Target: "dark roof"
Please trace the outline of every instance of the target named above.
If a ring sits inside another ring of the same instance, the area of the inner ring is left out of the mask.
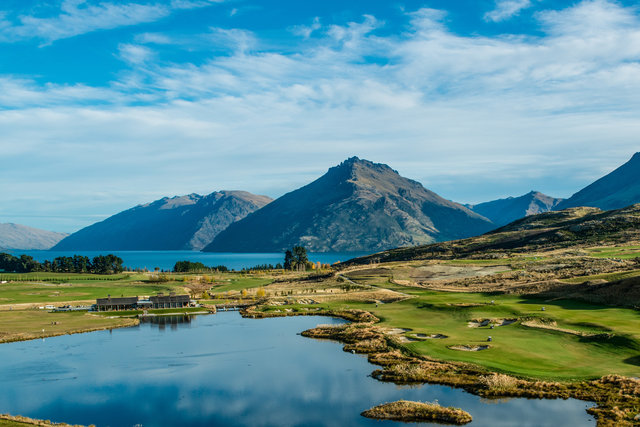
[[[97,305],[125,305],[136,304],[138,300],[138,297],[120,297],[118,298],[101,298],[97,299]]]
[[[160,303],[183,302],[189,302],[190,300],[190,296],[185,294],[186,295],[175,295],[151,296],[150,299],[152,303]]]

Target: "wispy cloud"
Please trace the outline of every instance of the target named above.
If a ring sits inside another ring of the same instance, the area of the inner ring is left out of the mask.
[[[320,22],[320,17],[315,17],[310,25],[297,25],[290,28],[291,32],[296,35],[306,38],[309,38],[313,32],[318,30],[323,27]]]
[[[364,17],[356,22],[317,28],[313,37],[297,39],[297,44],[278,51],[247,30],[218,29],[200,36],[233,48],[199,63],[172,63],[162,60],[161,49],[168,40],[157,35],[143,35],[133,44],[122,44],[118,53],[131,68],[108,87],[39,85],[34,82],[7,77],[0,81],[0,150],[7,158],[0,172],[0,182],[14,182],[15,192],[27,193],[37,186],[47,192],[73,191],[81,195],[106,185],[114,202],[123,203],[118,192],[134,187],[147,197],[235,188],[277,196],[322,173],[327,167],[353,154],[388,164],[449,198],[473,202],[493,196],[525,193],[533,188],[565,197],[636,151],[640,128],[640,16],[637,10],[602,0],[586,1],[565,9],[536,15],[546,33],[541,36],[503,35],[499,37],[463,36],[449,30],[443,12],[426,8],[406,16],[409,23],[404,33],[381,36],[376,30],[385,24],[374,17]],[[29,157],[31,164],[29,170],[12,166],[14,159]],[[147,202],[127,193],[126,203]],[[45,178],[55,174],[55,182]]]
[[[100,30],[105,30],[151,22],[167,17],[174,11],[204,7],[213,4],[217,0],[174,0],[167,4],[155,3],[149,4],[117,2],[98,2],[90,0],[63,0],[58,13],[52,16],[42,17],[27,15],[21,15],[10,21],[7,12],[0,12],[0,42],[9,42],[26,39],[39,39],[46,43]]]
[[[519,12],[532,6],[531,0],[496,0],[495,8],[484,15],[484,19],[487,21],[498,22],[507,20],[519,14]]]

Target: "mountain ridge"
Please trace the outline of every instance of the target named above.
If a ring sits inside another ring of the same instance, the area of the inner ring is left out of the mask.
[[[557,205],[555,209],[560,210],[572,207],[583,206],[597,207],[604,210],[619,209],[640,202],[640,152],[636,152],[631,159],[608,174],[600,178]]]
[[[233,222],[262,207],[271,201],[269,197],[256,195],[243,191],[219,191],[203,196],[194,193],[182,196],[166,197],[122,211],[102,221],[84,228],[62,240],[52,249],[61,250],[199,250],[207,244],[221,231]]]
[[[474,205],[465,205],[473,211],[489,219],[497,226],[502,226],[524,217],[550,211],[559,203],[563,200],[546,195],[537,191],[532,191],[521,196],[504,198],[478,204]]]
[[[422,244],[441,239],[453,238],[487,231],[493,227],[489,220],[454,202],[445,199],[426,189],[419,182],[402,177],[387,165],[352,157],[330,169],[315,181],[284,195],[262,209],[233,224],[223,231],[203,250],[214,252],[262,252],[279,251],[295,245],[302,245],[312,251],[357,251],[376,250],[386,247]]]
[[[46,250],[51,248],[61,240],[68,236],[68,234],[39,229],[19,224],[11,223],[0,223],[0,249],[5,250]]]

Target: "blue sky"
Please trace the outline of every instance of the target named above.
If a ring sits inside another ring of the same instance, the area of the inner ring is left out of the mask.
[[[536,190],[564,198],[628,160],[637,149],[640,131],[640,10],[636,1],[456,0],[382,2],[360,1],[136,0],[5,0],[0,3],[0,190],[0,222],[13,222],[69,233],[127,208],[165,196],[238,189],[276,197],[305,184],[351,155],[387,164],[448,199],[474,203]]]

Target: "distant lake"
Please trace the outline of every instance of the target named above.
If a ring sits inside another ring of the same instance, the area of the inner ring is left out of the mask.
[[[320,323],[343,323],[341,320],[323,317],[291,317],[253,320],[242,318],[236,311],[202,316],[159,317],[135,327],[12,343],[0,344],[0,412],[83,425],[94,423],[98,426],[282,426],[397,426],[401,423],[375,421],[359,416],[362,411],[381,403],[403,399],[438,402],[442,405],[459,407],[471,413],[474,419],[470,426],[594,426],[595,422],[584,410],[592,404],[575,400],[483,399],[460,390],[438,385],[402,386],[377,381],[369,376],[376,367],[368,363],[366,357],[344,352],[340,343],[306,338],[296,334]]]
[[[153,270],[157,267],[163,270],[171,270],[177,261],[187,260],[194,262],[201,262],[208,266],[224,265],[231,269],[238,270],[264,264],[271,264],[284,263],[284,253],[209,253],[194,251],[64,251],[22,250],[6,251],[16,256],[23,254],[29,255],[40,262],[62,256],[84,255],[92,258],[98,255],[112,253],[123,259],[123,265],[133,269],[139,268]],[[324,264],[332,264],[338,261],[345,261],[352,258],[370,254],[365,252],[335,252],[331,253],[309,253],[309,259],[314,262],[320,262]]]

